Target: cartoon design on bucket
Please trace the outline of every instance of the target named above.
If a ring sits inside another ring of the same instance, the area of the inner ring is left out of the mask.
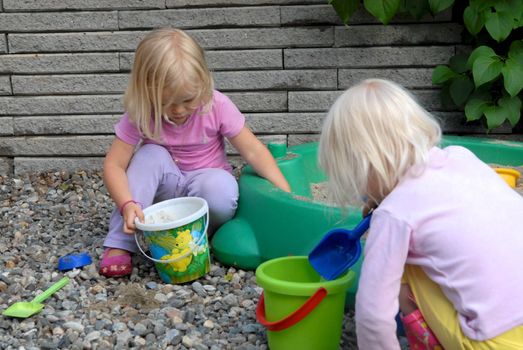
[[[150,251],[152,257],[146,254],[140,245],[139,238],[135,236],[139,248],[145,256],[154,261],[157,270],[162,280],[167,283],[182,283],[198,279],[210,271],[210,257],[206,232],[208,225],[208,206],[204,199],[196,197],[182,197],[155,204],[145,209],[146,223],[136,222],[137,227],[143,231],[144,240]],[[147,216],[167,208],[176,214],[177,219],[161,222],[147,223]]]
[[[173,244],[174,246],[171,250],[171,254],[163,256],[160,260],[170,260],[179,258],[180,260],[175,261],[168,264],[174,271],[178,271],[182,272],[186,271],[188,266],[192,260],[192,255],[187,253],[191,252],[190,243],[196,244],[192,241],[192,237],[189,230],[179,230],[176,237],[173,240]],[[183,254],[183,256],[187,257],[180,258]]]

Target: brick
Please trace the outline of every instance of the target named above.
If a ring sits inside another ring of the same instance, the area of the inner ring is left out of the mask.
[[[6,53],[7,51],[7,42],[6,35],[4,34],[0,34],[0,53]]]
[[[4,4],[4,9],[7,11],[46,11],[69,10],[110,10],[133,9],[158,9],[165,8],[165,0],[3,0]]]
[[[49,116],[27,117],[15,117],[12,121],[12,129],[15,135],[35,135],[42,134],[46,135],[90,134],[114,134],[114,126],[122,115],[70,115],[68,116]]]
[[[147,11],[121,11],[118,16],[120,29],[153,28],[175,25],[179,28],[199,28],[220,26],[225,27],[252,26],[275,26],[280,24],[279,7],[244,7],[242,8],[210,8],[165,10]]]
[[[332,28],[245,28],[243,29],[225,29],[191,30],[187,31],[206,49],[272,48],[291,47],[319,47],[332,46],[334,40]],[[62,52],[73,51],[77,52],[94,51],[134,51],[142,38],[146,35],[147,31],[135,31],[127,32],[68,33],[10,34],[9,47],[11,53],[37,52],[41,53],[50,52]]]
[[[442,64],[446,64],[454,54],[454,48],[449,46],[432,46],[430,47],[373,47],[351,48],[325,48],[303,49],[284,49],[284,65],[286,69],[303,68],[347,68],[380,67],[402,66],[409,67],[415,66],[422,67],[430,67]]]
[[[327,111],[334,102],[338,96],[342,94],[343,91],[289,91],[288,96],[288,108],[289,112],[301,112],[306,111],[323,112]]]
[[[116,10],[111,12],[72,12],[34,13],[4,13],[0,14],[0,22],[2,22],[2,29],[7,32],[30,32],[53,31],[78,31],[101,30],[118,30],[118,19]]]
[[[281,25],[313,25],[324,24],[343,25],[341,20],[332,6],[327,4],[319,5],[307,5],[285,6],[281,6]],[[434,17],[427,15],[422,18],[418,21],[407,15],[399,14],[394,17],[390,23],[421,22],[450,21],[452,13],[448,10],[440,13]],[[349,20],[349,25],[375,23],[381,25],[381,22],[361,7],[359,8]]]
[[[79,53],[74,54],[18,54],[0,55],[0,73],[28,74],[47,73],[81,73],[104,72],[119,72],[119,60],[118,53],[89,53],[85,54]]]
[[[434,24],[428,23],[423,24],[395,25],[360,25],[339,27],[335,27],[334,35],[335,37],[335,46],[339,47],[344,46],[369,46],[392,45],[396,46],[409,45],[446,44],[460,43],[463,26],[457,24],[441,23]]]
[[[0,115],[14,116],[19,115],[50,115],[55,114],[59,115],[80,114],[113,114],[122,113],[123,110],[122,95],[93,95],[91,96],[45,96],[23,97],[0,97],[0,106],[3,106],[0,110]]]
[[[11,85],[10,81],[9,76],[0,76],[0,95],[11,95],[12,93]]]
[[[280,92],[227,92],[226,94],[236,105],[242,113],[249,112],[278,112],[287,110],[287,92],[282,91]]]
[[[326,0],[166,0],[166,4],[168,8],[187,7],[199,7],[209,5],[214,7],[239,6],[275,5],[298,4],[313,4],[324,3]],[[16,0],[10,0],[13,1],[18,1]]]
[[[11,53],[38,52],[38,53],[55,52],[67,52],[71,51],[75,52],[96,51],[134,51],[146,32],[95,32],[93,33],[60,33],[18,34],[9,34],[9,48]]]
[[[72,137],[60,136],[55,137],[43,136],[35,137],[12,137],[0,138],[0,156],[94,156],[104,156],[110,145],[114,136],[76,136]]]
[[[217,88],[225,90],[248,90],[271,89],[331,89],[336,87],[336,70],[299,70],[255,71],[233,72],[217,72],[214,74]]]
[[[43,157],[14,157],[14,171],[15,175],[20,175],[30,173],[51,172],[58,171],[93,170],[102,170],[104,157],[55,157],[51,158]]]
[[[211,70],[237,70],[260,69],[279,69],[283,68],[282,49],[262,49],[260,50],[232,50],[216,51],[210,50],[206,51],[206,58],[208,65]],[[120,69],[123,71],[130,71],[134,60],[134,53],[120,53]],[[0,55],[0,65],[1,63],[1,57]]]
[[[288,93],[289,103],[289,112],[315,112],[319,111],[326,112],[343,92],[344,91],[291,91]],[[439,90],[413,90],[412,92],[417,98],[420,104],[430,111],[437,111],[448,110],[448,108],[444,107],[441,102]]]
[[[13,160],[10,158],[4,157],[0,157],[0,175],[3,176],[12,176],[13,172]]]
[[[119,114],[123,113],[122,95],[79,95],[77,96],[44,96],[22,97],[0,97],[0,115],[12,116],[23,115],[27,116],[38,115],[47,115],[94,114]],[[226,93],[237,105],[240,110],[244,112],[257,111],[263,112],[282,111],[287,109],[287,101],[286,92],[232,93]]]
[[[270,48],[293,47],[325,47],[332,46],[334,41],[332,28],[296,27],[290,27],[286,28],[265,28],[223,29],[219,29],[195,31],[189,31],[205,49],[219,49],[224,48],[228,49],[243,48]]]
[[[321,134],[293,134],[288,136],[288,145],[289,147],[306,143],[317,142],[319,141],[320,135]]]
[[[118,54],[119,56],[119,66],[121,71],[127,72],[131,71],[134,61],[134,56],[135,56],[134,52],[132,53],[122,52]]]
[[[392,68],[387,70],[381,69],[340,69],[338,76],[338,88],[343,89],[347,88],[365,79],[372,78],[377,78],[388,79],[393,81],[408,88],[429,88],[434,87],[432,84],[432,69],[420,68]]]
[[[309,5],[287,6],[281,6],[281,25],[306,25],[331,24],[342,25],[342,22],[334,9],[331,5],[323,4],[319,5]]]
[[[275,133],[279,134],[284,133],[317,133],[321,131],[321,125],[324,117],[325,117],[324,113],[254,113],[252,114],[246,114],[246,120],[247,124],[251,130],[256,133]]]
[[[260,69],[283,69],[283,64],[282,49],[263,49],[261,50],[238,50],[216,51],[207,51],[206,54],[207,59],[210,69],[217,70],[237,70]]]
[[[13,118],[11,117],[0,117],[0,135],[4,136],[5,135],[14,135]]]
[[[115,93],[120,93],[124,92],[128,81],[128,74],[83,74],[81,75],[28,75],[12,75],[12,82],[14,93],[20,95],[27,94],[40,95],[45,94],[49,95],[58,94],[92,94]]]

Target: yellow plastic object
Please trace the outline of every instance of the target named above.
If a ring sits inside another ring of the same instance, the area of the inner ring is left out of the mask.
[[[520,178],[521,174],[520,172],[514,169],[506,168],[494,168],[494,169],[508,184],[510,186],[515,189],[517,182],[517,180]]]

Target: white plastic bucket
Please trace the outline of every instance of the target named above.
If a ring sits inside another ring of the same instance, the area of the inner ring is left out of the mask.
[[[210,271],[210,257],[207,233],[209,218],[207,202],[203,198],[195,197],[181,197],[157,203],[144,209],[145,223],[141,223],[137,218],[135,221],[136,227],[143,232],[144,239],[152,256],[147,255],[141,245],[136,234],[135,239],[142,254],[154,262],[157,270],[162,280],[167,283],[182,283],[198,279]]]

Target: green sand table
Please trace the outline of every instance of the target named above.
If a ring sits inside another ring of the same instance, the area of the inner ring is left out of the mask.
[[[344,218],[340,210],[312,200],[311,184],[325,182],[325,176],[317,167],[317,143],[308,143],[289,148],[288,153],[284,145],[270,145],[271,151],[277,160],[278,165],[290,184],[294,193],[288,194],[276,188],[266,180],[256,175],[250,166],[245,168],[239,180],[240,194],[238,210],[234,218],[220,228],[215,234],[212,240],[213,253],[222,264],[246,269],[253,269],[266,260],[289,255],[307,255],[328,230],[337,227],[352,229],[361,219],[361,211],[350,209]],[[509,166],[519,166],[523,164],[523,143],[471,137],[445,136],[441,146],[460,145],[469,149],[485,162]],[[357,283],[349,289],[347,296],[347,304],[353,306]],[[362,258],[351,268],[359,275]]]

